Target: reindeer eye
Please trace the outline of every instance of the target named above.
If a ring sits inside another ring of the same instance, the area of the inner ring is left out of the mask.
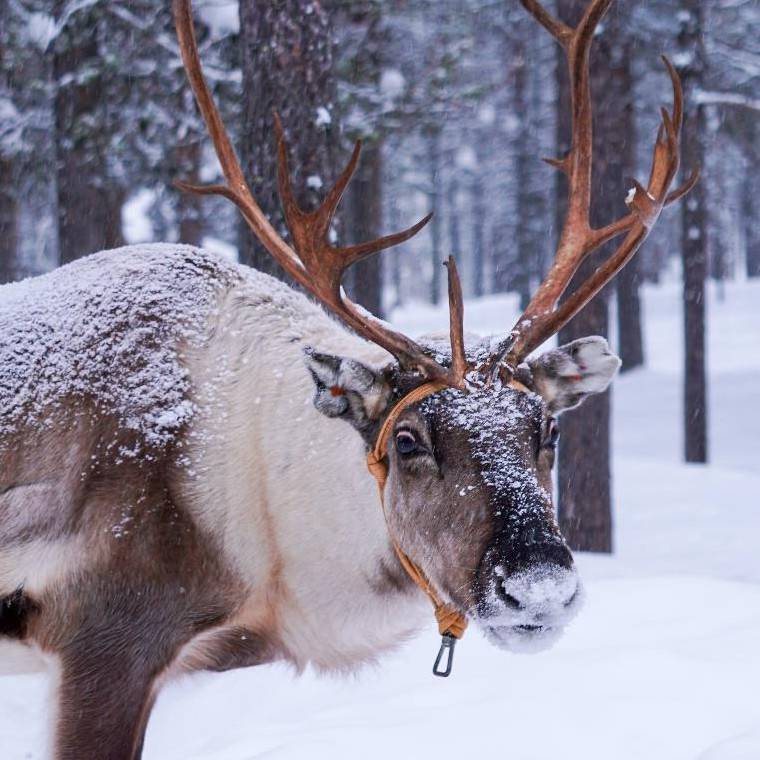
[[[396,436],[396,450],[402,455],[409,455],[417,451],[418,447],[415,437],[409,431],[400,431]]]

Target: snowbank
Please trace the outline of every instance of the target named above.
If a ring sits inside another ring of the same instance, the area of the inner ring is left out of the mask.
[[[454,674],[447,682],[429,675],[438,640],[432,627],[380,667],[346,680],[319,678],[310,673],[297,680],[284,667],[266,667],[224,674],[192,676],[164,690],[152,715],[145,750],[147,760],[355,759],[425,759],[452,753],[466,757],[496,756],[524,760],[754,760],[760,759],[760,653],[760,554],[757,537],[760,518],[757,432],[760,427],[760,309],[760,282],[729,285],[725,303],[712,302],[710,337],[712,466],[687,466],[680,463],[679,355],[680,311],[678,290],[669,286],[645,292],[650,367],[620,379],[614,387],[615,435],[616,554],[611,557],[581,556],[577,559],[587,588],[587,605],[554,650],[535,656],[512,655],[492,648],[473,629],[458,648]],[[45,682],[40,675],[0,678],[0,747],[6,760],[42,758]],[[486,299],[466,309],[468,329],[485,331],[505,328],[515,309],[510,299]],[[427,309],[413,309],[395,320],[417,333],[441,328],[446,317]]]

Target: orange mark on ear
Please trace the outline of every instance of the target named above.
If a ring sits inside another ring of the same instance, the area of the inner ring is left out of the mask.
[[[346,395],[345,394],[345,390],[342,388],[338,386],[334,386],[330,387],[330,392],[333,397],[337,397]]]

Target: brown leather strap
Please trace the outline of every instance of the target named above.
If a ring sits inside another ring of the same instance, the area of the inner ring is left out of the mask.
[[[383,512],[394,549],[402,566],[412,580],[428,597],[433,605],[440,635],[448,633],[458,639],[462,637],[467,626],[466,618],[449,604],[444,603],[434,587],[420,567],[401,549],[390,530],[384,500],[384,490],[388,474],[387,455],[388,439],[398,418],[406,408],[447,387],[444,383],[429,382],[419,386],[401,399],[393,408],[386,418],[378,435],[374,449],[367,455],[367,465],[370,472],[375,478],[377,483]]]

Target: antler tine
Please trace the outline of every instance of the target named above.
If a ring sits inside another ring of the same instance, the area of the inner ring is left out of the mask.
[[[557,19],[544,8],[541,3],[536,0],[520,0],[523,6],[559,43],[565,45],[573,33],[572,28],[566,25]]]
[[[264,215],[250,191],[226,130],[204,78],[194,33],[190,0],[172,0],[175,23],[183,64],[225,176],[226,184],[201,187],[180,182],[176,183],[181,189],[205,195],[220,195],[235,203],[260,242],[293,279],[360,335],[390,352],[403,368],[421,373],[426,379],[459,388],[464,388],[463,347],[460,352],[461,334],[461,290],[455,266],[449,267],[453,325],[459,324],[458,333],[452,333],[453,362],[451,368],[445,367],[426,354],[418,344],[374,318],[343,295],[341,286],[343,275],[348,267],[367,256],[411,238],[429,221],[431,214],[406,230],[357,245],[339,248],[329,244],[329,228],[337,206],[358,164],[361,143],[356,144],[350,161],[318,209],[308,213],[298,206],[290,180],[287,163],[287,147],[278,114],[273,115],[278,154],[278,183],[285,216],[294,242],[293,248],[287,244]]]
[[[450,335],[452,358],[451,371],[454,378],[459,381],[460,387],[464,385],[468,366],[465,350],[463,319],[463,301],[461,283],[454,257],[450,256],[445,264],[448,274],[448,290],[450,321]]]
[[[591,0],[578,26],[570,28],[553,18],[534,0],[521,0],[523,5],[562,45],[566,53],[572,93],[572,148],[565,158],[549,162],[568,176],[569,193],[568,208],[554,261],[547,275],[513,329],[483,366],[483,370],[493,376],[504,360],[511,372],[527,354],[560,329],[586,305],[636,253],[658,219],[663,207],[681,198],[695,185],[699,175],[696,170],[678,190],[668,192],[680,165],[679,135],[683,119],[683,91],[678,73],[667,58],[663,59],[673,86],[673,105],[671,113],[662,108],[662,120],[653,151],[652,167],[647,188],[633,179],[634,189],[626,216],[600,229],[592,228],[589,220],[592,160],[592,109],[589,76],[589,53],[595,30],[614,0]],[[572,294],[558,308],[557,304],[583,260],[600,246],[625,233],[625,238],[616,251]]]
[[[567,26],[552,17],[537,0],[520,0],[531,15],[554,36],[563,48],[567,61],[571,92],[571,150],[563,159],[548,161],[568,176],[568,207],[555,259],[546,277],[537,290],[514,329],[482,368],[488,374],[493,376],[508,351],[510,356],[520,354],[538,324],[546,319],[551,313],[581,262],[591,232],[590,217],[593,127],[589,69],[589,54],[595,30],[611,5],[612,0],[592,0],[575,29]]]
[[[662,55],[661,58],[667,70],[670,77],[674,95],[673,100],[672,119],[676,132],[680,133],[683,123],[683,90],[681,80],[675,67],[666,55]]]

